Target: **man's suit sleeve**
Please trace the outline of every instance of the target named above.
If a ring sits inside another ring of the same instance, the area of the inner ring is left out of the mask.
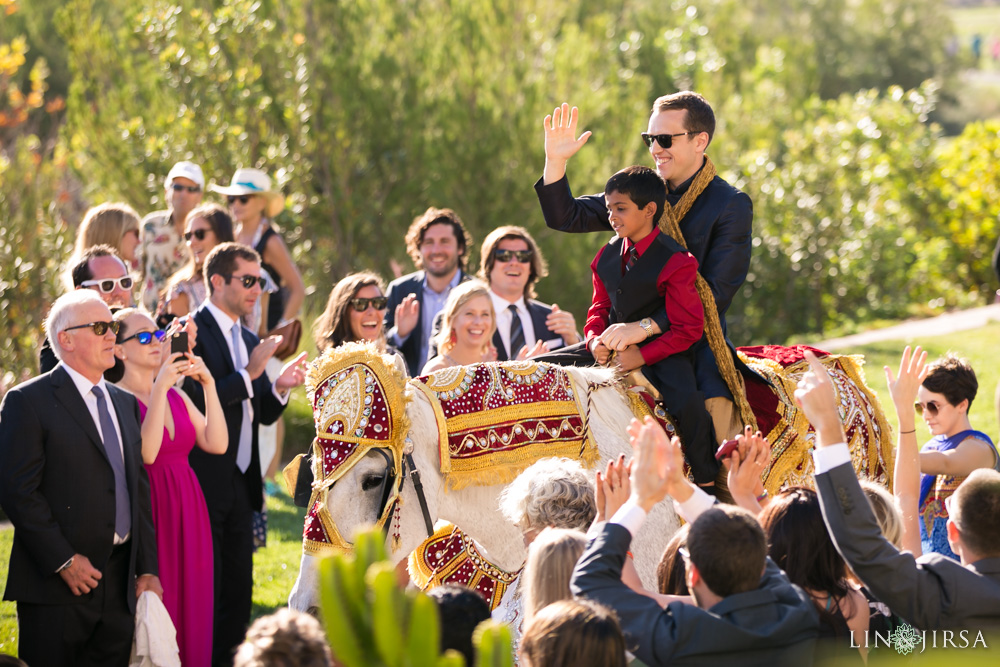
[[[674,651],[678,627],[678,623],[669,609],[665,610],[653,599],[635,592],[622,582],[621,577],[627,552],[632,536],[624,526],[607,522],[590,542],[574,570],[571,582],[571,589],[574,594],[597,602],[613,610],[618,617],[626,637],[626,648],[633,653],[644,663],[651,666],[666,664]]]
[[[751,260],[753,207],[749,196],[742,192],[737,192],[727,203],[714,227],[707,251],[699,267],[700,272],[712,291],[719,313],[724,314],[730,305],[736,293],[744,283],[748,274]]]
[[[588,195],[574,199],[566,176],[546,186],[541,178],[534,185],[546,224],[550,229],[574,233],[606,231],[611,229],[603,194]]]
[[[17,531],[18,537],[36,560],[40,571],[52,573],[77,552],[63,534],[52,514],[49,502],[39,490],[45,465],[45,454],[43,444],[43,430],[37,414],[22,391],[15,389],[7,393],[0,407],[0,504]]]
[[[839,552],[875,597],[908,622],[920,629],[940,628],[959,603],[954,587],[948,585],[950,565],[965,571],[959,563],[943,563],[940,569],[921,564],[908,552],[900,552],[885,539],[851,465],[846,463],[816,476],[816,486],[827,528]]]

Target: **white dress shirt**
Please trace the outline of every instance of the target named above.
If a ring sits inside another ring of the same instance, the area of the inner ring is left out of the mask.
[[[521,317],[525,342],[529,349],[534,345],[537,339],[534,329],[532,319],[523,296],[513,303],[498,295],[491,289],[489,293],[492,301],[497,323],[497,328],[504,346],[508,353],[508,359],[513,359],[520,350],[510,350],[512,315],[509,309],[509,305],[515,305]]]

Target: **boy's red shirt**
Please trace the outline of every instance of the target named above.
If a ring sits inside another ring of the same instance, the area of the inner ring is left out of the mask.
[[[704,310],[696,288],[697,260],[688,252],[675,252],[661,270],[657,280],[657,290],[664,299],[667,316],[670,323],[670,328],[646,344],[640,349],[645,365],[653,364],[673,354],[687,350],[701,338],[704,330]],[[604,285],[598,276],[596,267],[602,255],[609,247],[605,245],[597,254],[591,264],[593,280],[593,296],[584,331],[587,340],[600,335],[608,327],[611,301]],[[661,232],[655,227],[652,232],[635,245],[640,258]],[[627,238],[622,246],[622,271],[633,242]]]

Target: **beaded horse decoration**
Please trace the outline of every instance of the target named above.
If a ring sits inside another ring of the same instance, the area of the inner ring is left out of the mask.
[[[590,398],[593,388],[617,384],[615,378],[598,384],[579,386],[579,381],[559,366],[527,360],[451,367],[411,380],[411,384],[424,393],[432,406],[437,426],[441,473],[447,476],[449,489],[460,489],[473,485],[491,485],[508,482],[532,463],[544,457],[566,457],[579,459],[591,468],[597,461],[598,449],[589,430]],[[651,413],[666,424],[666,413],[634,392],[628,392],[632,411],[638,418]]]
[[[330,515],[326,497],[332,486],[372,449],[386,449],[393,466],[393,484],[383,511],[376,524],[379,529],[383,527],[399,500],[404,443],[409,427],[403,390],[406,380],[404,375],[394,367],[391,358],[378,353],[374,347],[360,343],[347,343],[325,353],[311,364],[306,380],[307,393],[312,405],[316,434],[313,444],[313,484],[303,531],[303,549],[307,554],[320,555],[350,551],[353,547],[341,535]]]

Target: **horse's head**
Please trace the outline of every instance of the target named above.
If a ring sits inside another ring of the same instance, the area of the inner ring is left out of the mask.
[[[313,408],[316,436],[313,446],[313,486],[303,533],[304,552],[319,555],[353,549],[347,538],[362,526],[384,526],[399,497],[404,441],[408,428],[403,390],[405,377],[394,365],[391,357],[383,356],[371,345],[350,343],[327,352],[313,363],[307,376],[307,389]]]

